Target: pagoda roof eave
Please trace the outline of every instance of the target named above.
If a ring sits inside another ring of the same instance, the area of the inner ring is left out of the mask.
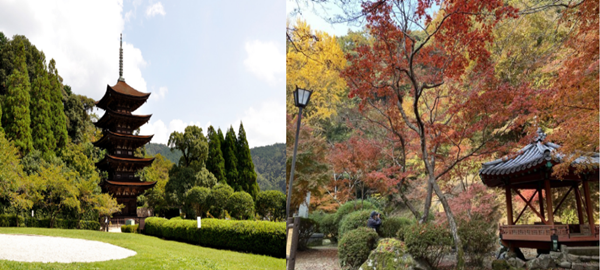
[[[106,154],[104,158],[100,161],[96,163],[96,166],[100,168],[101,167],[108,162],[113,161],[111,162],[118,163],[131,163],[146,166],[150,165],[154,160],[155,159],[154,157],[150,158],[126,158],[114,156],[107,154]]]
[[[113,86],[107,85],[106,91],[104,95],[100,100],[95,102],[95,105],[99,108],[106,110],[110,99],[111,99],[116,95],[120,98],[132,100],[137,100],[141,101],[139,105],[135,108],[133,110],[137,109],[142,104],[147,100],[151,93],[146,93],[140,92],[133,88],[123,81],[119,81]]]
[[[136,122],[144,123],[148,122],[152,114],[145,115],[141,115],[127,114],[118,112],[108,109],[107,109],[105,114],[96,122],[93,124],[97,127],[101,128],[105,127],[108,123],[110,117],[123,118],[138,121]]]
[[[156,181],[154,182],[130,182],[116,181],[104,180],[104,182],[110,186],[122,186],[141,187],[147,187],[149,188],[154,187],[157,182]]]
[[[104,144],[108,142],[110,138],[114,138],[126,140],[138,141],[144,144],[148,142],[152,139],[154,135],[134,135],[118,133],[113,132],[108,130],[99,140],[93,143],[92,144],[97,147],[102,147],[103,145]]]

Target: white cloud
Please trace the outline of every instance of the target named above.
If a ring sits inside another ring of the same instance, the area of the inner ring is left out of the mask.
[[[208,121],[204,126],[199,122],[191,122],[187,123],[179,119],[175,119],[171,121],[167,126],[161,119],[151,122],[140,127],[140,135],[150,135],[155,134],[151,142],[156,143],[167,144],[170,134],[175,131],[184,132],[185,128],[188,126],[194,125],[202,128],[203,133],[206,137],[207,128],[212,124]]]
[[[257,40],[245,43],[245,49],[248,57],[244,61],[245,67],[258,78],[265,81],[271,85],[274,85],[279,82],[285,82],[285,55],[283,51],[283,47],[273,42],[264,42]]]
[[[75,93],[82,94],[97,100],[101,98],[105,91],[107,84],[114,85],[118,80],[119,57],[119,35],[124,30],[123,5],[122,1],[66,1],[37,1],[33,4],[25,1],[0,1],[0,30],[9,38],[16,34],[24,35],[40,50],[44,52],[48,61],[52,58],[56,60],[58,72],[64,78],[64,83],[70,85]],[[128,38],[124,37],[124,76],[128,84],[141,91],[146,91],[146,83],[143,78],[141,70],[146,64],[139,49],[126,42]]]
[[[157,3],[150,6],[146,9],[146,14],[148,17],[152,17],[158,15],[166,16],[163,5],[159,2]]]
[[[284,143],[286,139],[286,133],[285,129],[286,125],[285,104],[281,101],[268,101],[261,104],[258,109],[251,107],[245,111],[241,119],[243,123],[249,145],[251,148],[261,146],[273,144],[275,142],[280,142]],[[239,126],[239,121],[238,120],[234,126],[236,130]]]
[[[153,89],[151,96],[150,94],[150,98],[151,100],[155,100],[157,101],[165,98],[165,97],[168,92],[168,88],[163,86],[158,88],[160,89],[158,91],[154,91]]]

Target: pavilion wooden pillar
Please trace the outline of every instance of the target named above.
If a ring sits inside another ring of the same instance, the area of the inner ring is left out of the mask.
[[[552,197],[550,181],[547,178],[545,181],[544,179],[545,187],[546,198],[547,210],[547,214],[548,212],[547,219],[548,225],[554,225],[553,216],[553,212]]]
[[[508,225],[514,225],[513,213],[512,200],[512,195],[511,188],[508,184],[506,187],[505,185],[505,193],[507,209],[507,213]]]
[[[580,225],[584,224],[584,221],[582,209],[581,195],[578,184],[575,184],[573,188],[574,188],[575,192],[576,201],[577,211],[579,223]]]
[[[588,222],[590,226],[590,230],[593,236],[595,233],[595,224],[593,216],[593,210],[588,181],[583,180],[583,184],[586,208],[588,218]]]
[[[545,218],[544,203],[542,192],[541,184],[538,186],[541,186],[537,189],[538,195],[538,201],[540,209],[540,213],[542,217],[542,223]],[[546,194],[548,194],[547,192]]]

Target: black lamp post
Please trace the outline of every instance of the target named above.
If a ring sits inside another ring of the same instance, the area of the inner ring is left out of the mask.
[[[296,159],[297,148],[298,144],[299,133],[303,108],[306,107],[309,102],[312,91],[299,88],[296,85],[296,89],[293,93],[294,98],[295,106],[299,108],[299,111],[297,123],[297,128],[295,138],[294,150],[289,180],[288,193],[287,197],[286,210],[286,217],[291,217],[292,212],[290,208],[291,197],[292,191]]]
[[[286,206],[286,216],[287,220],[286,229],[287,242],[286,247],[286,270],[292,270],[295,268],[295,255],[298,239],[298,231],[300,220],[298,217],[294,218],[291,217],[292,212],[290,206],[294,175],[297,150],[301,120],[302,110],[309,102],[312,91],[298,88],[296,85],[296,89],[293,93],[294,97],[295,106],[299,108],[295,141],[291,170],[289,178],[288,192]]]

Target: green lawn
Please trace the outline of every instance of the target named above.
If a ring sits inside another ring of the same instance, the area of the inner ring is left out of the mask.
[[[279,259],[271,257],[202,247],[173,241],[163,240],[155,237],[138,234],[124,233],[112,233],[84,230],[47,229],[43,228],[26,228],[0,227],[0,234],[29,234],[75,238],[99,241],[112,244],[136,251],[137,255],[123,259],[100,262],[86,263],[29,263],[0,260],[0,269],[285,269],[285,259]]]

